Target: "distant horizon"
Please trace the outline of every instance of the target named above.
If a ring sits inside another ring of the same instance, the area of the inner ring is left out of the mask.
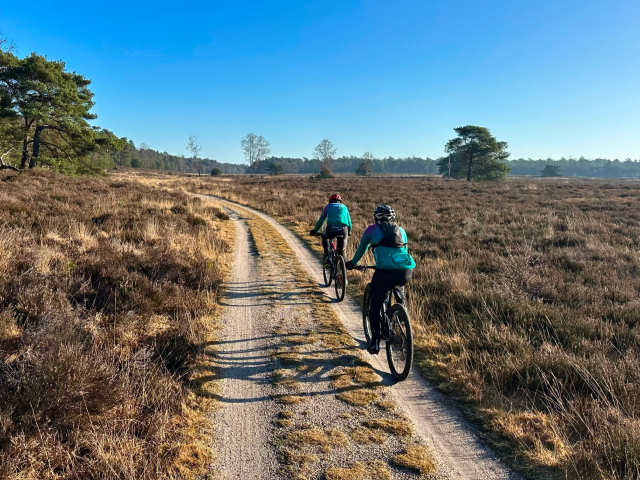
[[[21,58],[33,51],[65,62],[68,68],[92,80],[98,126],[161,151],[185,154],[189,134],[199,135],[203,156],[234,164],[243,163],[239,140],[251,131],[268,139],[275,156],[291,157],[302,152],[309,158],[323,137],[332,140],[341,156],[357,156],[368,150],[377,157],[441,157],[455,127],[471,124],[487,127],[499,140],[508,142],[512,158],[640,158],[640,96],[636,94],[640,64],[629,59],[640,58],[640,36],[637,32],[640,2],[630,0],[543,2],[532,4],[495,0],[491,3],[400,0],[391,4],[382,0],[344,1],[196,2],[179,5],[161,1],[152,4],[115,1],[108,9],[71,0],[55,8],[40,0],[26,9],[19,3],[2,6],[0,30],[15,43]],[[46,8],[48,15],[32,15],[32,11]]]

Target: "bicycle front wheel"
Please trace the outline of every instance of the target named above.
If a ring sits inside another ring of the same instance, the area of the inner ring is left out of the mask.
[[[412,332],[409,317],[405,307],[401,304],[395,304],[389,309],[388,314],[390,321],[390,340],[386,342],[386,349],[388,362],[392,376],[398,381],[406,379],[410,372],[413,360],[413,349]]]
[[[323,274],[326,287],[330,287],[333,279],[332,272],[333,268],[333,264],[327,259],[323,264]]]
[[[339,302],[343,300],[345,295],[347,282],[347,277],[346,270],[345,261],[341,254],[336,257],[335,281],[334,285],[335,287],[336,297]]]
[[[372,331],[370,323],[369,315],[370,305],[370,299],[371,283],[367,283],[363,297],[362,310],[363,328],[367,344],[371,343],[372,335]]]

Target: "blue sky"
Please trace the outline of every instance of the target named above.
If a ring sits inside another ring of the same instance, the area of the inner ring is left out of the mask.
[[[16,43],[21,57],[33,51],[67,61],[67,67],[92,79],[99,125],[159,150],[185,154],[188,134],[198,134],[206,157],[241,163],[240,138],[251,131],[270,140],[274,156],[311,156],[315,145],[325,137],[334,142],[340,155],[359,155],[367,150],[378,156],[441,156],[454,127],[469,124],[488,126],[496,137],[509,143],[512,158],[584,157],[640,158],[640,4],[637,0],[431,1],[398,0],[282,1],[82,2],[71,0],[54,4],[38,0],[1,5],[0,29]]]

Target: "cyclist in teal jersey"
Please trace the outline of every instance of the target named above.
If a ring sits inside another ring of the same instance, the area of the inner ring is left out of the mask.
[[[371,245],[375,260],[376,270],[372,278],[371,285],[369,318],[371,323],[372,339],[367,349],[369,353],[378,354],[381,324],[381,313],[382,305],[388,294],[394,286],[404,286],[411,280],[413,271],[416,265],[413,259],[408,253],[406,232],[395,223],[396,215],[394,209],[387,205],[379,205],[374,212],[374,223],[365,230],[358,248],[351,261],[346,262],[346,267],[350,270],[354,268]]]
[[[352,229],[352,224],[348,209],[342,202],[341,196],[337,193],[331,195],[329,199],[329,203],[325,206],[321,215],[314,228],[310,232],[311,235],[315,235],[319,231],[326,220],[327,225],[324,231],[326,238],[322,243],[324,252],[323,263],[327,267],[328,257],[328,240],[340,236],[337,240],[337,249],[338,253],[344,255],[344,249],[346,246],[348,237]]]

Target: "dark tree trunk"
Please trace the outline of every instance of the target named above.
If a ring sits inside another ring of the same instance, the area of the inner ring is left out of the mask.
[[[35,132],[33,142],[33,148],[31,158],[29,162],[29,168],[34,168],[37,164],[39,154],[40,144],[40,139],[41,133],[44,129],[44,126],[37,126]]]
[[[471,179],[472,163],[473,159],[473,155],[471,153],[469,156],[469,159],[467,171],[467,181],[470,181]]]
[[[23,170],[26,166],[28,159],[28,138],[26,135],[23,141],[22,157],[21,158],[20,169]]]

